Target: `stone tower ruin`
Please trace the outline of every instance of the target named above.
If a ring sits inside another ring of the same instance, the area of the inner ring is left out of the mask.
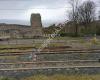
[[[31,21],[31,26],[33,30],[32,32],[34,33],[31,33],[35,36],[37,36],[41,37],[42,35],[42,28],[41,15],[39,14],[31,14],[31,19],[30,23]]]

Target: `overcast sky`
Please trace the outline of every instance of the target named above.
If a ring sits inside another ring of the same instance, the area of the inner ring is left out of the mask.
[[[42,21],[44,26],[45,26],[55,23],[63,22],[68,19],[67,18],[68,13],[70,10],[71,9],[69,5],[67,0],[0,0],[0,21],[1,23],[5,23],[6,21],[6,23],[19,24],[23,24],[27,25],[26,24],[30,25],[30,17],[31,13],[40,13],[42,17]],[[99,0],[92,0],[97,4]]]

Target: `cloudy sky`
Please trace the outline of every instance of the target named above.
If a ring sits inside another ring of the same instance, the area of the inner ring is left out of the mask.
[[[44,26],[47,26],[54,23],[65,22],[63,21],[67,20],[67,16],[71,8],[70,7],[67,0],[0,0],[0,23],[6,23],[4,22],[8,23],[19,24],[23,24],[27,25],[26,24],[30,25],[30,17],[31,13],[40,13],[42,17],[42,21]],[[92,0],[95,1],[97,4],[99,0]],[[86,0],[82,0],[84,1]]]

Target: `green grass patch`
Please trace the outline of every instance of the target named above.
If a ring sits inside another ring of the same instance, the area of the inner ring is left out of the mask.
[[[100,79],[100,75],[67,75],[57,74],[59,75],[54,75],[50,76],[40,75],[33,76],[26,78],[20,80],[99,80]]]
[[[15,60],[20,56],[0,56],[0,59],[6,59]]]

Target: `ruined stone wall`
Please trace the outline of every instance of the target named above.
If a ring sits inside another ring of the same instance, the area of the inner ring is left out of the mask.
[[[34,34],[34,36],[42,36],[42,28],[41,15],[39,14],[32,14],[31,17],[31,25],[33,32],[32,30],[32,34]]]
[[[12,24],[4,24],[6,23],[0,24],[0,37],[9,36],[12,38],[14,38],[18,37],[16,38],[21,37],[25,37],[29,38],[27,37],[32,38],[35,36],[42,36],[42,28],[41,15],[39,14],[33,14],[31,15],[31,19],[30,23],[31,21],[31,26],[24,25]]]

